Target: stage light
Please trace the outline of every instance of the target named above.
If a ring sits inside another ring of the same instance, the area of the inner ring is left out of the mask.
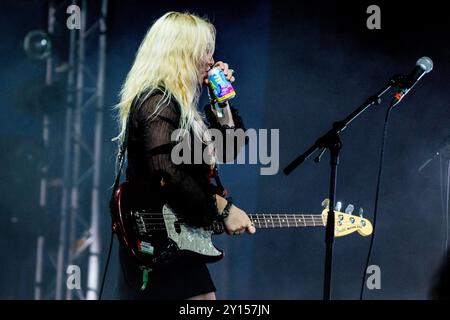
[[[51,39],[47,33],[41,30],[35,30],[28,32],[24,39],[23,46],[25,51],[30,58],[37,60],[42,60],[47,58],[50,56],[52,47]]]

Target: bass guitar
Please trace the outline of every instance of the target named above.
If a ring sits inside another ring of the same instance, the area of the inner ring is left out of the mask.
[[[162,212],[136,211],[130,210],[127,201],[127,181],[119,186],[114,194],[112,209],[113,230],[117,235],[122,245],[142,264],[154,268],[172,259],[178,255],[194,255],[207,262],[214,262],[220,260],[223,256],[223,252],[212,243],[212,235],[224,233],[225,228],[223,223],[217,222],[207,227],[195,227],[185,224],[171,209],[167,204],[163,206]],[[317,227],[325,227],[329,210],[328,205],[329,201],[326,199],[321,203],[324,208],[321,214],[286,213],[271,213],[249,214],[249,217],[257,229],[288,228]],[[362,236],[369,236],[373,230],[371,222],[363,217],[334,210],[335,216],[335,237],[342,237],[357,231]]]

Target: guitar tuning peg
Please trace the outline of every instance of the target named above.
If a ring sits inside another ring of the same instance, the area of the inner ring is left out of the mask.
[[[322,207],[327,208],[329,208],[329,204],[330,200],[327,198],[325,198],[322,202]]]
[[[362,219],[363,217],[363,212],[364,212],[363,208],[359,208],[359,215]]]
[[[350,204],[346,207],[345,212],[345,213],[349,214],[353,214],[352,213],[354,210],[354,205],[352,204]]]
[[[340,211],[342,207],[342,202],[338,201],[335,206],[335,211]]]

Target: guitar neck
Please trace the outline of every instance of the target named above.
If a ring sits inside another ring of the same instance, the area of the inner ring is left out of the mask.
[[[249,217],[254,224],[256,228],[267,228],[304,227],[325,226],[325,224],[322,215],[304,214],[250,214]]]

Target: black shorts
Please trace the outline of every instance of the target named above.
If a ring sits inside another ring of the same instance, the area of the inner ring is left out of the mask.
[[[119,250],[119,277],[115,297],[116,299],[127,300],[131,299],[136,300],[177,300],[186,299],[198,295],[216,291],[208,269],[205,263],[194,258],[188,257],[180,257],[169,263],[163,267],[149,273],[147,288],[144,290],[140,290],[143,283],[143,272],[133,258],[121,248]]]

